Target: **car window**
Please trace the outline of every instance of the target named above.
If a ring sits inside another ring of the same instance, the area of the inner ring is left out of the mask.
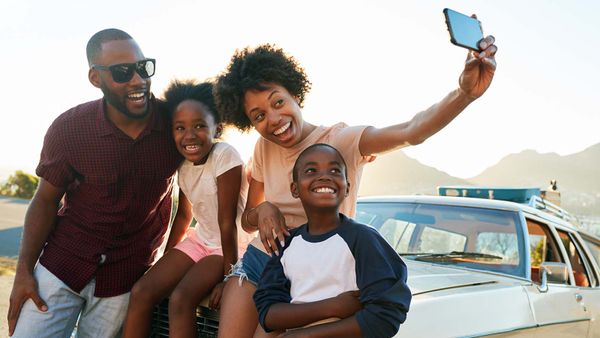
[[[389,244],[398,252],[407,252],[408,250],[410,238],[411,238],[416,225],[413,223],[394,219],[390,218],[385,221],[382,225],[379,231]]]
[[[412,252],[429,253],[449,252],[456,251],[465,251],[465,246],[467,238],[465,235],[448,231],[444,229],[437,229],[429,226],[425,226],[420,237],[418,242],[412,248]]]
[[[477,235],[477,252],[489,254],[501,253],[503,257],[505,257],[514,263],[518,262],[518,239],[516,233],[505,233],[483,232]]]
[[[524,252],[522,235],[516,230],[519,220],[517,212],[472,207],[396,202],[358,202],[356,220],[368,224],[376,228],[395,250],[405,258],[443,264],[454,265],[505,273],[525,277],[524,260],[520,259],[520,253]]]
[[[530,249],[531,277],[532,281],[539,284],[540,282],[539,273],[541,264],[545,262],[564,262],[559,250],[557,243],[547,225],[530,219],[526,220],[528,231]]]
[[[566,232],[561,230],[557,230],[559,235],[562,243],[567,252],[568,258],[571,264],[575,280],[575,285],[583,287],[588,287],[595,286],[595,280],[592,280],[593,275],[589,274],[589,265],[585,260],[582,255],[581,250],[570,235]]]
[[[584,238],[584,242],[590,251],[598,266],[600,267],[600,244],[587,239],[588,238]]]

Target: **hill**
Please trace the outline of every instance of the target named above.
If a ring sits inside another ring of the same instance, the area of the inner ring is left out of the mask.
[[[511,154],[503,158],[495,165],[485,170],[477,176],[467,179],[458,178],[436,169],[425,165],[407,156],[401,151],[392,152],[378,157],[375,162],[365,166],[358,195],[398,194],[437,194],[436,187],[440,185],[465,185],[508,186],[523,187],[527,186],[545,188],[549,185],[550,179],[556,179],[562,195],[562,205],[573,214],[583,215],[600,216],[600,142],[578,153],[564,156],[554,153],[547,153],[541,154],[532,150],[526,150],[516,154]]]
[[[471,184],[465,180],[454,177],[444,172],[422,164],[416,160],[407,156],[401,151],[397,151],[378,156],[374,162],[365,166],[358,195],[408,194],[437,194],[436,186],[453,184],[460,185]]]
[[[586,149],[581,152],[565,156],[561,156],[555,153],[540,154],[532,150],[526,150],[517,154],[512,154],[503,158],[495,165],[485,170],[480,174],[468,180],[476,184],[521,185],[546,186],[550,179],[557,179],[560,185],[561,190],[571,190],[582,191],[591,190],[600,191],[600,143]]]
[[[600,142],[578,153],[565,156],[561,156],[555,153],[540,154],[532,150],[527,150],[519,153],[506,156],[495,165],[485,170],[481,174],[467,180],[478,185],[523,186],[547,187],[551,179],[556,179],[562,195],[563,206],[574,213],[586,215],[591,214],[600,215]]]

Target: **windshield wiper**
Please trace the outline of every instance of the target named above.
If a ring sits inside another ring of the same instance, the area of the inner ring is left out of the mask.
[[[499,256],[488,254],[475,252],[453,251],[448,253],[411,253],[413,252],[405,253],[400,253],[400,255],[405,256],[417,256],[413,259],[420,261],[451,261],[457,258],[473,258],[496,259],[502,259],[504,258]]]

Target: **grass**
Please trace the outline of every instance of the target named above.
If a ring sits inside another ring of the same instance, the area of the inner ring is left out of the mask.
[[[0,257],[0,276],[4,275],[13,276],[15,273],[16,265],[17,261],[15,258],[5,257]]]

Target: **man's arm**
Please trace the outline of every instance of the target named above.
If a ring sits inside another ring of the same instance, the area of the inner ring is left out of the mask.
[[[426,110],[415,115],[410,121],[382,128],[369,127],[363,132],[359,144],[359,150],[362,155],[372,155],[401,148],[406,146],[419,144],[445,127],[472,102],[483,94],[491,84],[496,67],[495,55],[497,48],[494,44],[494,37],[489,36],[480,42],[483,51],[479,53],[470,51],[466,60],[464,68],[459,80],[459,88],[451,92],[443,99]]]
[[[15,279],[10,297],[10,302],[8,314],[9,335],[13,334],[23,304],[28,298],[32,299],[40,311],[47,311],[47,306],[40,297],[37,288],[37,283],[33,275],[33,270],[48,237],[53,228],[57,213],[60,200],[61,200],[66,189],[57,187],[42,178],[40,181],[38,188],[26,212],[21,248],[17,265]]]

